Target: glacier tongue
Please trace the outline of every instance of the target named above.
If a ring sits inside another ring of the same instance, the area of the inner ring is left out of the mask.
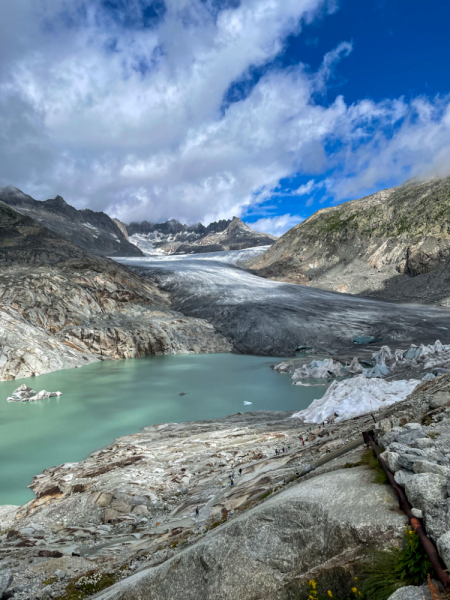
[[[369,379],[361,375],[350,379],[339,382],[334,381],[321,399],[317,399],[306,409],[292,415],[292,418],[298,418],[307,423],[321,423],[335,415],[335,422],[342,421],[368,413],[374,412],[405,399],[417,386],[421,382],[413,379],[388,382],[382,379],[373,378]]]

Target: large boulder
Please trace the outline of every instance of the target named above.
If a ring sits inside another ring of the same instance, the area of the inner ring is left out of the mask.
[[[428,505],[436,501],[442,501],[447,497],[446,478],[440,475],[432,473],[421,473],[414,476],[406,485],[406,494],[408,499],[412,506],[425,512]]]
[[[426,586],[416,587],[418,586],[406,586],[400,588],[390,596],[388,600],[432,600],[431,594]]]
[[[161,565],[140,572],[97,595],[101,600],[140,600],[166,598],[173,600],[270,600],[287,600],[292,595],[309,570],[334,558],[339,565],[339,556],[349,550],[357,551],[370,544],[379,544],[396,537],[401,538],[407,518],[395,510],[396,500],[392,490],[387,486],[372,484],[371,472],[362,468],[353,468],[324,474],[292,487],[270,499],[239,517],[211,531],[206,537]]]

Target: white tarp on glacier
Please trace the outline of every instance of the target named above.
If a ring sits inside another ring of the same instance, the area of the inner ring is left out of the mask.
[[[368,378],[361,375],[341,382],[334,381],[321,399],[317,399],[306,409],[292,415],[292,418],[298,418],[307,423],[321,423],[337,414],[336,421],[341,421],[368,413],[374,412],[405,399],[417,386],[421,382],[417,380],[403,380],[388,382],[382,379]]]

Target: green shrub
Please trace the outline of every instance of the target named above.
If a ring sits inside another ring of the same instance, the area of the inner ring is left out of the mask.
[[[363,583],[362,589],[365,595],[372,600],[385,600],[399,588],[408,585],[419,586],[426,582],[428,573],[433,578],[434,571],[417,535],[408,525],[405,530],[405,539],[404,546],[401,550],[397,547],[386,550],[374,552],[367,564],[362,570],[361,575]]]

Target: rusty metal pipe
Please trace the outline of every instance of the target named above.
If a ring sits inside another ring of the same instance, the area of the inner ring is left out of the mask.
[[[413,528],[419,537],[421,543],[435,571],[438,578],[446,591],[450,591],[450,578],[444,567],[440,557],[433,543],[428,537],[420,520],[414,517],[411,511],[411,506],[403,490],[395,481],[394,476],[381,457],[373,436],[373,432],[363,432],[364,441],[371,446],[380,465],[383,469],[387,477],[399,500],[399,506],[406,514]]]

